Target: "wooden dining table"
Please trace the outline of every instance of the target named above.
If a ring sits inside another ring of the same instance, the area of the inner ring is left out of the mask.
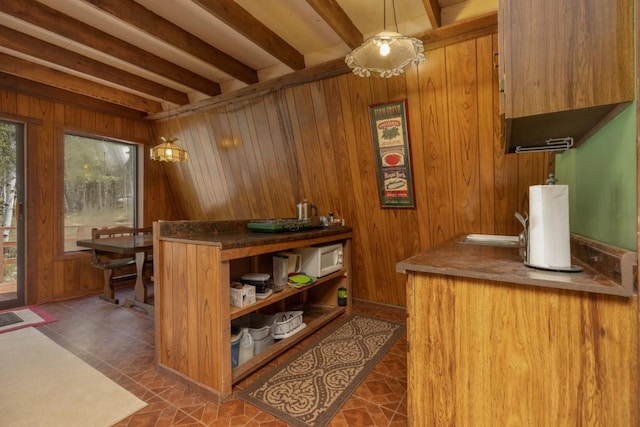
[[[76,242],[77,246],[84,247],[105,252],[122,255],[134,255],[136,267],[136,279],[134,288],[135,294],[134,300],[127,298],[125,301],[125,307],[137,306],[146,310],[149,314],[153,315],[154,311],[153,302],[148,295],[147,288],[144,283],[143,278],[143,271],[144,267],[147,262],[147,253],[153,249],[153,236],[150,234],[139,234],[141,235],[122,236],[80,240]]]

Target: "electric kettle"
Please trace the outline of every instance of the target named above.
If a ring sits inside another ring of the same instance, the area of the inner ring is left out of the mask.
[[[303,199],[302,201],[296,204],[297,215],[297,219],[301,221],[306,221],[311,220],[312,216],[318,216],[318,211],[316,206],[309,203],[307,199]]]

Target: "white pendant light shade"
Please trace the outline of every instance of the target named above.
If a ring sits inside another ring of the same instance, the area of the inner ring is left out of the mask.
[[[184,161],[188,160],[188,152],[174,143],[178,139],[171,137],[167,138],[163,137],[159,138],[164,142],[150,149],[150,156],[151,160],[170,162]]]
[[[353,69],[353,73],[362,77],[368,77],[373,74],[388,78],[402,74],[408,66],[421,64],[425,59],[423,42],[415,38],[404,36],[396,32],[382,31],[375,36],[367,40],[360,46],[346,56],[345,61],[348,66]]]

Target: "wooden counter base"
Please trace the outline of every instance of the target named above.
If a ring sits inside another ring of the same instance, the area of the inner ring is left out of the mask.
[[[494,426],[498,425],[533,426],[588,425],[607,426],[639,426],[639,313],[637,296],[629,298],[559,289],[523,286],[473,278],[456,277],[411,270],[408,274],[407,296],[409,353],[408,358],[408,413],[410,426]]]

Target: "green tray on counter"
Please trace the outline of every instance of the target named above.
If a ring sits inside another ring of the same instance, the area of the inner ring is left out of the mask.
[[[253,231],[278,233],[276,232],[299,231],[313,227],[311,220],[283,219],[268,219],[266,220],[254,220],[247,223],[247,228]]]

